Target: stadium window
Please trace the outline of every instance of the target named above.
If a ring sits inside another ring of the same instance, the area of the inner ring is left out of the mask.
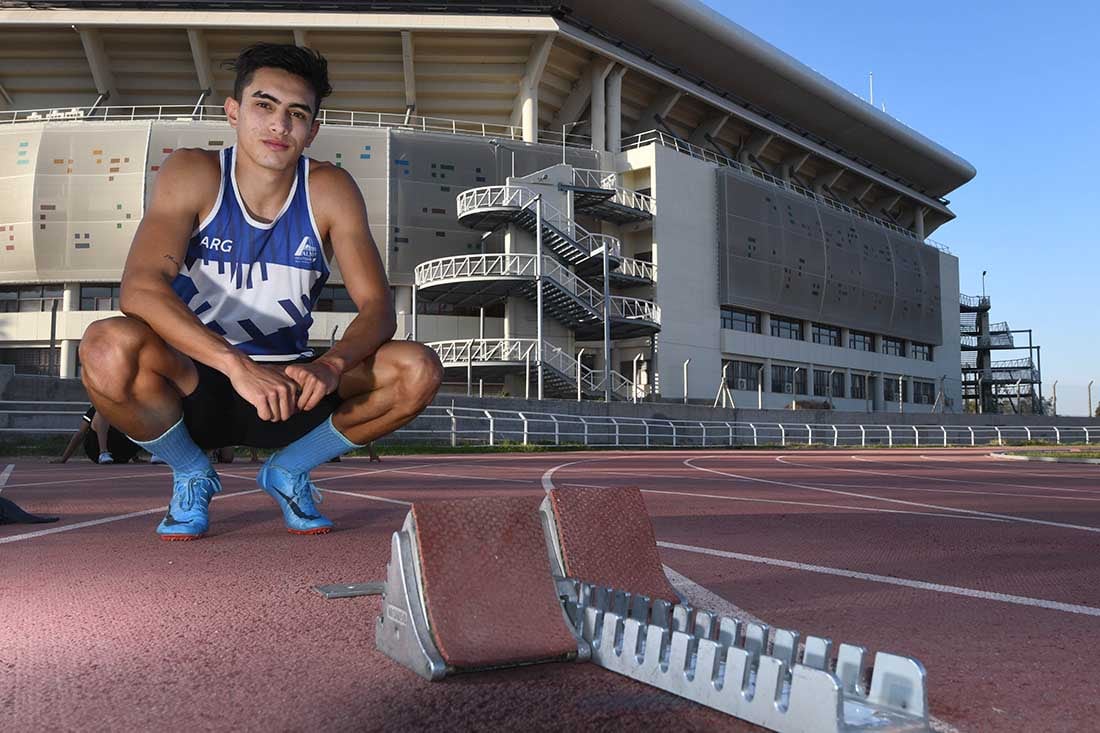
[[[882,339],[882,353],[901,357],[905,357],[905,345],[903,340],[884,336]]]
[[[314,307],[314,311],[322,312],[355,313],[358,309],[344,286],[325,286],[321,292]]]
[[[841,342],[841,332],[839,328],[831,326],[816,324],[812,325],[812,341],[815,343],[832,346],[840,346]]]
[[[772,393],[806,395],[806,369],[781,365],[772,365]]]
[[[898,390],[900,385],[901,402],[908,402],[908,380],[887,376],[883,378],[884,394],[884,401],[888,403],[896,403],[899,398],[899,394]]]
[[[838,398],[845,398],[845,373],[837,371],[832,374],[832,388],[831,397]]]
[[[827,371],[823,370],[814,370],[814,377],[813,382],[814,396],[821,397],[825,397],[829,396],[828,389],[828,384],[829,376]]]
[[[782,318],[773,316],[771,319],[771,335],[774,337],[796,340],[803,340],[802,325],[800,321]]]
[[[724,370],[728,364],[728,369],[726,369],[727,385],[731,390],[753,391],[758,390],[762,364],[758,363],[735,360],[724,360],[723,365]]]
[[[37,285],[35,286],[12,286],[0,288],[0,312],[47,312],[51,311],[55,302],[60,310],[63,294],[63,288],[58,285]]]
[[[851,378],[851,397],[854,399],[866,399],[866,375],[861,375],[853,374]]]
[[[102,285],[80,285],[80,301],[79,310],[84,311],[116,311],[120,309],[120,284],[106,284]]]
[[[934,404],[935,400],[935,387],[934,383],[928,382],[914,381],[913,385],[914,395],[914,402],[918,404]]]
[[[761,321],[759,313],[734,308],[724,307],[721,310],[721,328],[750,333],[760,333],[761,329]]]
[[[870,352],[874,350],[874,338],[872,334],[855,331],[850,331],[849,338],[849,348],[861,351]]]
[[[914,359],[926,361],[932,361],[932,348],[930,345],[913,342],[910,345],[910,354]]]

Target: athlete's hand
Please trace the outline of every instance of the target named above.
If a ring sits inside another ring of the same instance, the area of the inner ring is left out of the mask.
[[[312,362],[287,366],[284,373],[297,384],[301,390],[297,402],[297,408],[303,412],[313,409],[327,395],[338,389],[341,371],[338,366],[321,358]]]
[[[298,384],[280,369],[255,363],[245,358],[226,374],[236,392],[243,398],[254,406],[260,419],[273,422],[285,421],[297,411]]]

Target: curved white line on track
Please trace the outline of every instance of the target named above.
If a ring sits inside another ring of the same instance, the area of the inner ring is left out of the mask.
[[[14,464],[9,464],[0,474],[0,491],[2,491],[14,469]]]
[[[997,486],[1007,486],[1011,487],[1096,495],[1100,495],[1100,492],[1084,489],[1018,484],[999,481],[995,482],[989,481],[965,480],[925,476],[915,476],[904,474],[875,472],[867,470],[855,469],[847,469],[829,466],[820,466],[832,470],[890,476],[894,478],[907,478],[946,483]],[[911,464],[873,460],[859,456],[853,455],[849,457],[858,462],[885,465],[907,466],[911,468],[918,468]],[[789,465],[807,468],[817,468],[817,466],[793,463],[782,456],[776,456],[775,461]]]
[[[352,492],[330,489],[326,489],[324,493],[330,493],[372,500],[386,503],[390,503],[405,506],[412,506],[412,502],[403,501],[401,500],[388,498],[370,494]]]
[[[678,496],[757,503],[803,506],[818,508],[853,510],[876,513],[901,514],[917,516],[946,518],[966,520],[1002,522],[1006,520],[983,517],[973,517],[964,515],[909,511],[857,506],[757,498],[706,494],[665,490],[639,489],[641,493]],[[570,483],[564,485],[580,488],[602,489],[609,487]]]
[[[1100,528],[1082,525],[1076,525],[1024,517],[928,504],[853,492],[849,492],[809,485],[740,475],[694,465],[691,461],[703,458],[715,458],[715,455],[696,459],[685,459],[684,464],[699,470],[746,481],[797,488],[818,492],[835,494],[891,503],[949,512],[996,518],[1014,522],[1047,526],[1064,529],[1070,529],[1100,534]],[[787,464],[797,466],[800,464]]]
[[[985,600],[989,600],[1089,616],[1100,617],[1100,608],[1041,599],[971,589],[918,580],[907,579],[815,565],[773,558],[769,558],[727,551],[659,541],[658,546],[663,548],[779,567],[806,572],[810,572],[929,591]]]

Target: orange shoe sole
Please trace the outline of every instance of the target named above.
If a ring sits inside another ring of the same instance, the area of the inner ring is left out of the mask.
[[[288,529],[287,531],[292,534],[299,535],[318,535],[330,533],[333,528],[318,528],[311,530],[300,530]]]
[[[199,539],[205,536],[203,533],[198,535],[159,535],[162,541],[178,542],[183,541],[191,541]]]

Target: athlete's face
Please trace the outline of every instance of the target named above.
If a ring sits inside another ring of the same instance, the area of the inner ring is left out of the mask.
[[[305,80],[284,70],[272,68],[259,68],[253,75],[251,82],[243,89],[240,100],[227,98],[225,107],[230,124],[237,130],[237,147],[259,166],[273,170],[283,170],[295,166],[299,157],[317,134],[319,124],[314,118],[315,93]]]

